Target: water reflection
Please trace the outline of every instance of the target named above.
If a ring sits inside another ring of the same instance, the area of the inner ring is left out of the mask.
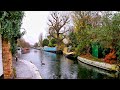
[[[98,68],[85,64],[81,62],[79,62],[78,69],[79,67],[78,72],[78,78],[81,79],[111,79],[118,78],[118,73],[116,72],[112,72],[108,71]]]
[[[87,65],[83,63],[74,61],[66,58],[62,55],[58,55],[54,53],[47,52],[39,50],[36,51],[38,52],[34,52],[34,49],[31,49],[30,53],[26,54],[23,54],[21,58],[22,59],[27,60],[31,62],[36,65],[39,70],[40,74],[41,74],[42,78],[47,79],[110,79],[117,78],[118,76],[118,74],[113,72],[110,72],[100,69]]]
[[[75,62],[71,60],[64,57],[63,58],[62,56],[60,65],[61,69],[61,79],[77,79],[77,65],[73,63]]]
[[[53,53],[41,51],[40,49],[40,54],[39,52],[41,63],[41,67],[39,67],[40,73],[42,73],[43,78],[48,79],[56,79],[57,77],[58,75],[59,77],[59,61],[60,63],[59,56],[57,59],[57,55]],[[44,64],[45,65],[42,64],[43,62]]]

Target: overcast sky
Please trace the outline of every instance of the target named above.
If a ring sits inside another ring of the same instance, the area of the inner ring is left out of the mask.
[[[50,12],[48,11],[25,11],[25,16],[23,18],[22,24],[23,23],[21,27],[22,29],[23,27],[26,31],[26,33],[23,37],[25,40],[31,44],[33,44],[39,41],[38,40],[40,33],[44,33],[43,34],[45,38],[46,33],[47,21],[47,19],[48,17]],[[23,31],[23,29],[20,30]]]

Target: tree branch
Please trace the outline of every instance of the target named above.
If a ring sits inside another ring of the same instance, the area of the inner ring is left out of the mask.
[[[64,39],[67,37],[63,37],[64,38],[60,39],[60,42]]]
[[[63,34],[67,32],[68,30],[69,32],[69,29],[61,33],[58,34]]]
[[[64,24],[60,25],[59,29],[61,29],[64,25],[65,27],[65,24],[69,22],[69,17],[66,17],[65,21],[63,18],[63,23]]]
[[[59,13],[57,12],[53,12],[51,15],[52,18],[47,20],[49,21],[49,25],[48,23],[49,26],[49,32],[50,36],[54,38],[59,41],[62,41],[65,37],[64,35],[64,38],[60,39],[59,34],[63,34],[67,32],[68,31],[70,30],[66,30],[65,32],[65,30],[60,33],[61,28],[63,28],[69,21],[69,17],[64,15],[64,16],[59,15]],[[54,34],[58,35],[57,36],[56,38]]]
[[[50,31],[49,29],[49,32],[50,36],[51,36],[56,39],[57,39]]]

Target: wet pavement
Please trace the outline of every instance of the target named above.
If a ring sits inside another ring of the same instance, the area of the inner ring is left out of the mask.
[[[42,78],[39,73],[37,67],[35,65],[28,61],[22,60],[18,60],[17,63],[14,59],[13,63],[13,67],[16,69],[16,75],[15,79],[42,79]]]

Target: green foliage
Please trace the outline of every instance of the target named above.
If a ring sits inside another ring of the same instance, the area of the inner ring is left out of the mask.
[[[90,44],[91,44],[93,39],[92,38],[91,33],[92,33],[90,29],[89,28],[85,28],[87,29],[84,29],[79,32],[78,32],[75,34],[77,39],[76,40],[77,48],[75,49],[78,55],[81,54],[83,54],[88,53],[87,49],[90,48]]]
[[[51,47],[55,47],[57,42],[55,38],[52,38],[49,42],[48,46]]]
[[[120,13],[116,13],[112,19],[113,20],[112,23],[113,37],[113,43],[114,47],[116,50],[117,59],[120,61]]]
[[[71,33],[69,37],[71,41],[72,45],[75,49],[75,50],[79,56],[81,54],[89,53],[90,44],[93,42],[98,41],[96,40],[98,28],[94,28],[93,25],[95,22],[96,21],[91,21],[95,19],[94,18],[92,15],[90,17],[90,13],[92,12],[86,12],[82,11],[84,12],[75,12],[75,15],[73,19],[75,31],[74,29],[75,32]],[[98,27],[97,24],[96,26]]]
[[[120,43],[119,45],[115,47],[117,59],[120,63]]]
[[[49,40],[48,39],[44,39],[42,44],[44,44],[41,46],[45,47],[43,46],[48,46],[49,42]]]
[[[5,38],[9,40],[13,38],[19,38],[21,33],[20,30],[22,20],[24,13],[21,11],[3,11],[0,13],[1,15],[0,16],[3,16],[0,18],[1,28],[0,33],[1,33],[3,38]]]
[[[119,34],[120,30],[120,13],[116,13],[113,15],[112,16],[110,19],[108,15],[106,15],[106,18],[104,15],[103,19],[104,23],[100,31],[99,32],[99,37],[96,38],[100,38],[99,39],[100,44],[104,46],[106,48],[110,48],[111,47],[115,49],[116,51],[117,59],[120,60],[120,32]],[[104,51],[103,54],[105,55]]]
[[[52,39],[49,41],[53,44],[56,44],[57,43],[56,39],[52,38],[54,39]]]
[[[55,44],[52,44],[50,41],[48,45],[50,47],[55,47]]]
[[[72,45],[72,50],[75,50],[75,46],[76,48],[78,44],[77,39],[76,33],[72,32],[69,34],[69,38],[71,42],[70,43],[71,47]]]
[[[120,63],[120,48],[119,50],[120,46],[116,52],[117,57],[117,61],[118,59]]]
[[[18,38],[22,38],[20,37],[25,34],[24,33],[23,31],[21,34],[20,29],[22,23],[22,19],[24,15],[24,12],[20,11],[0,11],[0,26],[1,24],[0,30],[0,34],[3,36],[1,37],[9,41],[11,45],[12,54],[14,54],[17,41]]]
[[[76,31],[69,34],[69,38],[71,42],[72,48],[76,51],[78,55],[88,53],[88,50],[91,44],[94,43],[99,42],[99,46],[100,50],[98,51],[102,52],[103,56],[105,56],[107,51],[108,51],[107,49],[111,47],[115,49],[116,51],[117,59],[120,60],[120,13],[118,12],[117,12],[113,14],[113,12],[105,11],[107,12],[102,13],[102,16],[101,17],[97,16],[93,16],[89,14],[90,15],[84,14],[83,16],[82,12],[77,12],[73,18],[74,26],[75,30]]]
[[[53,39],[50,39],[48,46],[51,47],[55,47],[57,43],[56,39],[55,38],[51,38]]]
[[[10,39],[11,48],[10,49],[13,56],[15,54],[17,50],[17,46],[15,40],[13,38],[11,41]]]
[[[53,44],[49,42],[48,46],[51,47],[53,47]]]

